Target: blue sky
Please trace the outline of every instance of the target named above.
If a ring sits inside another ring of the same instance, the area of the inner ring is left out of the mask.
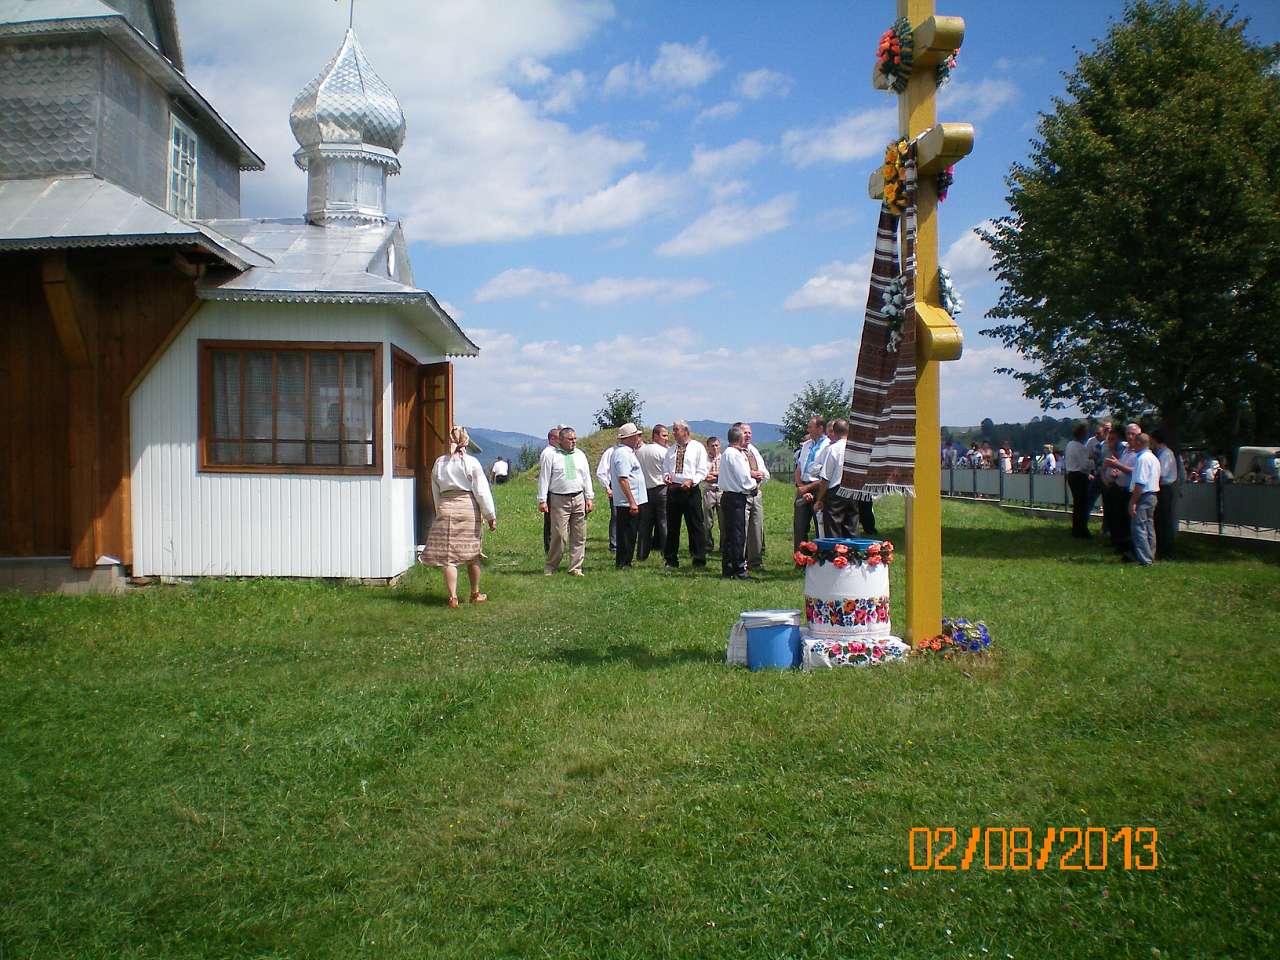
[[[586,425],[607,388],[636,388],[648,419],[776,419],[806,379],[851,375],[860,330],[877,206],[865,197],[866,178],[896,128],[895,97],[872,89],[869,77],[877,38],[893,19],[892,2],[635,2],[596,0],[356,0],[356,29],[372,63],[401,99],[409,125],[401,175],[389,186],[389,210],[405,222],[417,282],[443,300],[482,348],[481,358],[457,361],[457,416],[463,423],[536,433],[557,420]],[[967,32],[954,81],[941,95],[939,119],[974,122],[978,137],[941,212],[941,248],[964,299],[965,356],[943,368],[943,423],[1030,418],[1041,411],[993,367],[1016,360],[977,333],[998,293],[973,227],[1005,212],[1005,172],[1026,154],[1039,111],[1048,109],[1079,49],[1090,48],[1123,3],[984,0],[939,9],[966,18]],[[269,163],[267,173],[244,176],[244,215],[297,216],[305,206],[305,179],[293,166],[287,115],[293,96],[334,54],[346,25],[346,1],[286,0],[208,4],[177,0],[189,69],[197,85]],[[1238,4],[1257,40],[1280,40],[1280,4],[1255,1]]]

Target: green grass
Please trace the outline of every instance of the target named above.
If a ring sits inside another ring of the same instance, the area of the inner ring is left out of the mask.
[[[500,529],[487,540],[486,605],[447,611],[438,572],[418,569],[396,590],[302,582],[216,582],[83,599],[0,595],[0,957],[991,957],[1277,956],[1277,635],[1280,631],[1280,567],[1266,557],[1188,541],[1182,561],[1142,571],[1117,564],[1099,545],[1070,540],[1064,527],[973,504],[945,504],[945,611],[988,620],[997,651],[986,663],[918,663],[823,674],[755,674],[722,666],[724,635],[741,609],[799,605],[802,588],[790,571],[787,490],[773,484],[768,501],[769,570],[753,585],[648,565],[619,575],[604,548],[604,513],[592,519],[586,580],[541,577],[540,523],[527,479],[498,488]],[[910,872],[906,859],[909,827],[938,826],[1157,826],[1159,870]],[[882,502],[882,526],[901,547],[901,504]],[[904,563],[892,568],[900,612]]]

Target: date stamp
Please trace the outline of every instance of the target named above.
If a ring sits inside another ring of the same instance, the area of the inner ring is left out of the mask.
[[[1158,868],[1158,830],[1154,827],[1123,827],[1113,830],[1103,827],[1047,827],[1041,832],[1028,827],[970,827],[964,840],[964,827],[912,827],[908,835],[908,862],[912,871],[967,871],[972,869],[1026,871],[1103,871],[1109,869],[1153,871]]]

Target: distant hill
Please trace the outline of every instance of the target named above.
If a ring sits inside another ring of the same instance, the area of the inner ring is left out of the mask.
[[[752,442],[758,447],[782,439],[782,429],[780,425],[761,421],[751,421],[753,432]],[[732,423],[706,420],[689,421],[691,431],[702,436],[718,436],[723,441]]]
[[[483,451],[477,457],[486,468],[500,456],[513,464],[517,461],[522,447],[528,445],[540,451],[545,444],[546,439],[522,433],[475,427],[467,429],[471,438]]]

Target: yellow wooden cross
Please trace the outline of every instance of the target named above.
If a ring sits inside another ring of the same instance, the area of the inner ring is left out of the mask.
[[[962,332],[940,305],[937,206],[937,174],[972,151],[974,129],[969,123],[936,123],[936,65],[960,47],[964,33],[963,18],[934,15],[934,0],[897,0],[897,17],[906,17],[913,30],[912,72],[905,91],[899,94],[899,136],[917,141],[917,168],[916,309],[919,320],[916,333],[916,420],[914,482],[915,497],[907,499],[907,640],[913,643],[941,632],[941,591],[940,400],[939,362],[957,359],[962,351]],[[870,197],[879,199],[883,193],[883,175],[878,169],[869,182]]]

